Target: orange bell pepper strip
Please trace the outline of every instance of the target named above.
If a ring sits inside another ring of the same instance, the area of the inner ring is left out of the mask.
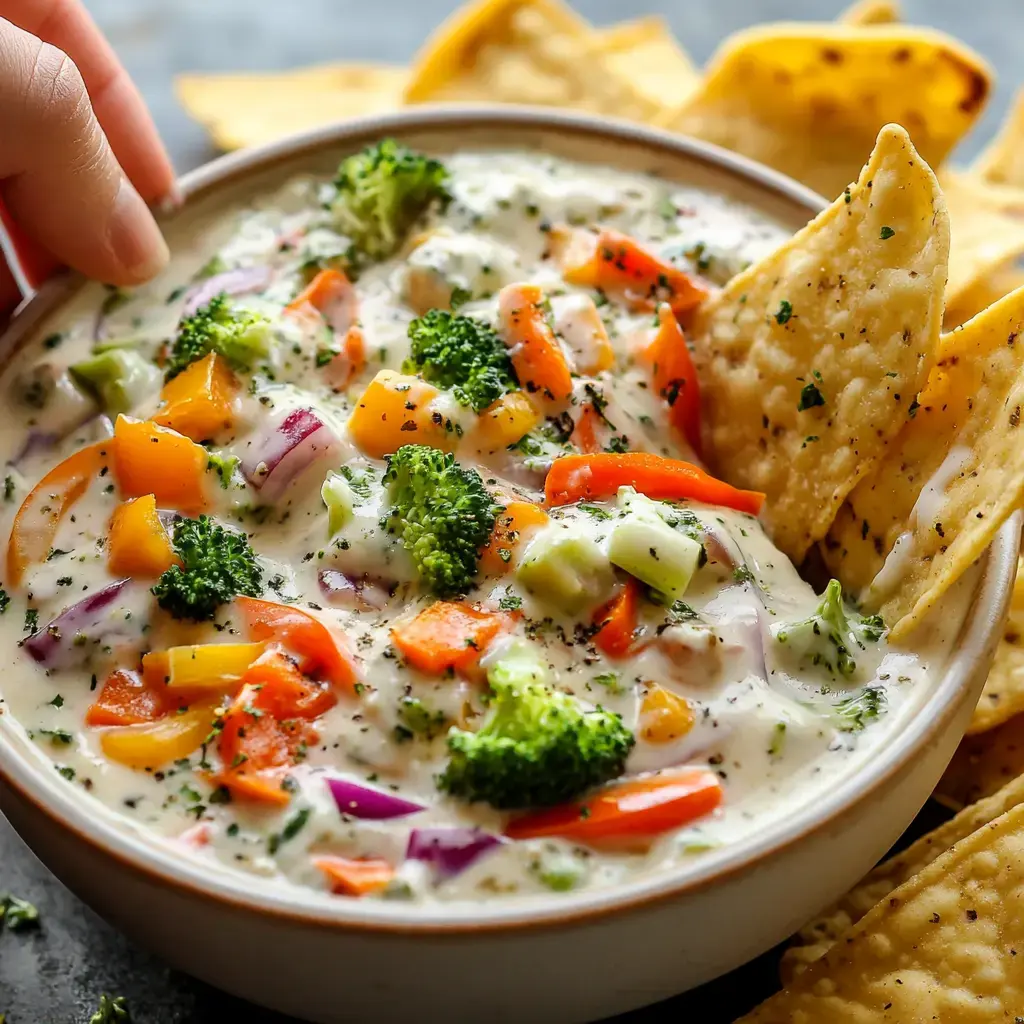
[[[380,858],[361,858],[355,859],[326,855],[313,858],[313,864],[323,872],[335,894],[355,897],[362,896],[382,890],[390,883],[395,874],[395,870],[387,861]]]
[[[653,685],[646,694],[641,704],[638,730],[641,736],[649,743],[659,744],[671,742],[689,733],[693,726],[695,718],[693,709],[685,698],[661,686]]]
[[[86,711],[85,724],[95,727],[131,725],[154,721],[164,716],[170,708],[162,686],[154,686],[151,679],[147,680],[135,672],[120,669],[113,672],[105,681],[95,701]]]
[[[148,494],[123,503],[115,509],[110,524],[107,548],[108,568],[113,575],[137,578],[155,578],[180,560],[174,552],[169,536],[159,518],[154,495]]]
[[[594,644],[603,652],[612,658],[623,658],[631,652],[638,627],[638,607],[641,588],[639,581],[631,577],[619,593],[597,611],[593,620],[598,629],[593,638]]]
[[[527,532],[548,522],[549,516],[540,506],[531,502],[513,501],[507,503],[503,511],[497,515],[494,530],[487,546],[481,551],[479,564],[482,571],[489,575],[501,575],[509,571],[516,548],[520,546]]]
[[[592,403],[586,402],[582,407],[569,440],[584,454],[592,454],[602,450],[597,437],[597,423],[600,417]]]
[[[627,485],[652,498],[672,500],[693,499],[707,504],[728,507],[754,515],[759,513],[765,498],[763,493],[738,489],[709,475],[693,464],[649,453],[602,453],[587,455],[565,455],[555,460],[548,473],[545,484],[546,502],[550,507],[615,495],[620,487]]]
[[[500,332],[510,352],[510,357],[520,383],[525,390],[559,406],[568,400],[572,392],[572,378],[569,364],[546,318],[543,292],[538,286],[526,284],[512,284],[503,288],[499,294]]]
[[[644,352],[644,357],[652,366],[654,387],[669,407],[669,421],[680,430],[698,457],[702,456],[699,382],[685,336],[670,306],[663,302],[658,308],[659,325],[653,340]]]
[[[152,419],[157,424],[174,430],[197,442],[213,438],[220,432],[230,430],[235,422],[234,402],[238,389],[238,382],[226,361],[216,353],[212,352],[203,358],[192,363],[163,386],[160,395],[163,406]]]
[[[391,631],[393,642],[409,665],[428,675],[441,675],[456,671],[464,673],[476,664],[487,647],[511,622],[511,616],[506,613],[477,608],[465,602],[449,601],[438,601],[423,610],[410,620],[396,624]]]
[[[308,679],[301,673],[295,663],[279,650],[271,647],[258,657],[248,668],[243,677],[243,685],[259,688],[259,707],[267,711],[279,720],[294,718],[315,719],[337,704],[337,695],[329,684]]]
[[[348,431],[353,441],[362,452],[374,458],[382,458],[406,444],[424,444],[451,451],[457,442],[456,433],[447,430],[441,414],[434,409],[433,404],[440,394],[439,390],[417,377],[382,369],[376,374],[358,400],[348,420]]]
[[[710,291],[703,283],[643,247],[636,239],[612,229],[603,229],[596,234],[559,227],[555,233],[561,251],[557,253],[565,281],[579,286],[593,288],[621,298],[634,310],[654,310],[660,302],[667,302],[678,316],[693,310],[709,297]]]
[[[104,441],[83,448],[60,463],[40,480],[24,500],[14,519],[7,550],[7,580],[10,585],[19,585],[28,566],[44,561],[52,548],[59,524],[66,513],[84,494],[92,481],[106,467],[114,442]]]
[[[713,811],[721,803],[723,792],[718,776],[706,768],[685,767],[641,776],[606,787],[584,801],[527,814],[512,821],[504,833],[511,839],[558,837],[584,843],[636,838],[647,839],[684,825]]]
[[[152,493],[157,504],[187,512],[198,512],[207,506],[205,479],[208,457],[206,450],[184,435],[155,423],[119,415],[115,424],[112,446],[115,478],[123,497],[139,497]]]
[[[249,597],[240,597],[235,600],[245,618],[250,639],[257,641],[274,641],[299,658],[299,667],[304,674],[325,679],[334,686],[354,693],[357,680],[356,666],[351,655],[319,619],[295,607]]]
[[[366,346],[363,331],[358,325],[352,325],[345,334],[341,344],[341,351],[327,364],[326,373],[333,386],[344,388],[362,371],[366,363]]]
[[[357,299],[352,283],[343,271],[336,269],[325,269],[319,271],[299,294],[285,308],[285,312],[302,315],[312,312],[321,317],[338,333],[346,331],[356,321]]]

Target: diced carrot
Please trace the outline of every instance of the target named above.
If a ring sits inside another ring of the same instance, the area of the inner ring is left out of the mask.
[[[70,507],[75,504],[106,465],[114,442],[104,441],[83,448],[60,463],[40,480],[24,500],[14,519],[7,550],[7,583],[14,586],[19,585],[27,568],[45,560],[52,547],[59,523]]]
[[[647,742],[658,744],[671,742],[685,735],[692,729],[694,722],[694,712],[688,701],[684,698],[665,688],[654,684],[647,692],[642,702],[639,719],[639,732]]]
[[[531,502],[511,501],[506,504],[504,510],[497,515],[494,529],[490,542],[480,553],[480,569],[488,575],[502,575],[510,570],[515,550],[523,543],[526,534],[533,529],[546,523],[549,518],[546,512],[538,505]]]
[[[124,726],[154,721],[162,717],[169,709],[162,686],[156,687],[137,673],[119,668],[106,679],[96,699],[86,712],[85,723],[90,726]]]
[[[382,890],[388,885],[395,875],[394,869],[387,861],[380,858],[362,858],[354,859],[325,855],[313,858],[314,865],[324,873],[335,894],[358,897]]]
[[[579,286],[597,289],[620,298],[636,310],[654,310],[660,302],[666,301],[678,316],[694,310],[711,293],[703,283],[647,250],[636,239],[612,229],[603,229],[596,234],[590,232],[560,227],[552,233],[558,259],[566,281]]]
[[[234,400],[238,390],[238,382],[225,360],[216,353],[212,352],[203,358],[194,362],[164,385],[161,391],[162,407],[152,420],[157,424],[171,429],[197,442],[210,439],[220,433],[232,429],[235,419]]]
[[[208,822],[199,822],[186,829],[177,836],[177,841],[190,848],[201,848],[209,845],[210,839],[210,827]]]
[[[249,597],[240,597],[235,600],[246,620],[249,637],[257,641],[274,641],[299,658],[299,667],[306,675],[325,679],[336,687],[354,692],[357,679],[356,666],[350,653],[322,621],[295,607]]]
[[[148,494],[124,502],[115,509],[110,524],[108,544],[108,568],[113,575],[137,578],[155,578],[180,561],[174,551],[169,536],[159,518],[154,495]]]
[[[634,838],[647,839],[688,823],[714,810],[721,802],[723,791],[718,777],[709,769],[686,767],[638,777],[609,786],[584,801],[524,815],[512,821],[505,834],[514,839],[559,837],[585,843]]]
[[[663,302],[658,308],[659,325],[653,340],[644,353],[645,359],[651,364],[655,389],[669,406],[669,419],[674,426],[680,430],[698,457],[702,456],[699,382],[685,336],[670,306]]]
[[[541,421],[541,414],[525,391],[517,389],[499,398],[479,414],[471,439],[477,451],[484,452],[500,451],[517,442]]]
[[[673,500],[692,499],[712,505],[718,505],[757,515],[764,503],[764,494],[735,488],[711,476],[693,464],[649,453],[601,453],[587,455],[565,455],[555,460],[548,473],[545,484],[546,500],[550,507],[614,495],[620,487],[628,485],[652,498]]]
[[[215,708],[211,705],[197,705],[178,713],[166,715],[154,721],[105,729],[100,736],[100,746],[109,759],[137,768],[157,768],[166,763],[188,756],[201,746],[209,735],[215,719]]]
[[[617,658],[625,657],[631,652],[638,625],[638,606],[641,588],[639,582],[631,576],[619,593],[597,611],[594,617],[594,623],[598,630],[593,639],[596,646],[610,657]]]
[[[409,620],[396,624],[391,632],[394,643],[409,665],[427,674],[442,675],[451,671],[466,672],[476,664],[487,647],[499,633],[508,628],[512,618],[506,613],[477,608],[465,602],[437,601]]]
[[[526,284],[513,284],[503,288],[499,294],[499,314],[503,339],[510,350],[510,357],[520,383],[528,392],[538,395],[543,401],[558,405],[565,404],[572,392],[572,379],[569,365],[546,318],[543,292],[538,286]]]
[[[328,683],[308,679],[301,673],[295,663],[280,651],[271,647],[258,657],[247,669],[243,678],[243,685],[260,688],[258,705],[279,720],[295,718],[314,719],[325,713],[337,703],[337,695]]]
[[[116,422],[113,443],[114,475],[123,497],[136,497],[152,493],[158,505],[190,512],[200,511],[206,506],[205,479],[208,457],[205,449],[180,433],[149,421],[142,421],[119,415]]]
[[[342,271],[335,269],[325,269],[318,272],[308,284],[284,310],[289,313],[303,315],[309,310],[315,311],[338,334],[343,334],[354,324],[357,312],[357,297],[351,281]]]
[[[170,692],[191,691],[220,691],[229,690],[240,683],[253,663],[263,654],[266,645],[262,643],[213,643],[208,644],[180,646],[144,654],[142,661],[144,675],[154,680],[161,679],[165,688]]]
[[[597,437],[597,424],[599,420],[599,415],[591,402],[586,402],[582,406],[576,420],[570,440],[583,454],[591,454],[601,451],[602,449]]]
[[[447,429],[443,417],[432,405],[441,393],[436,388],[417,377],[382,369],[377,373],[359,399],[348,421],[348,430],[353,441],[362,452],[374,458],[382,458],[406,444],[424,444],[448,450],[454,449],[457,439],[455,433]]]

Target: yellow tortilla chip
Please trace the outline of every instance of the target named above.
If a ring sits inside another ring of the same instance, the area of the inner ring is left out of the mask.
[[[798,565],[811,544],[824,536],[846,496],[882,457],[906,420],[912,400],[925,382],[938,341],[948,250],[948,223],[938,183],[901,127],[885,126],[858,182],[777,251],[732,279],[700,312],[691,334],[704,397],[705,446],[714,469],[735,485],[767,493],[763,518],[776,544]]]
[[[996,1021],[1011,1021],[1024,1007],[1024,955],[1020,951],[1024,885],[1024,806],[1019,804],[973,832],[893,891],[839,937],[834,946],[795,978],[790,986],[741,1019],[737,1024],[885,1024],[992,1024]]]
[[[557,0],[483,0],[460,10],[430,38],[415,60],[404,96],[408,103],[480,102],[485,101],[576,108],[633,120],[649,121],[662,111],[662,102],[651,98],[614,70],[607,54],[601,52],[593,28]]]
[[[979,801],[983,802],[1008,784],[1024,776],[1024,715],[1018,715],[987,732],[966,737],[962,742],[937,787],[934,796],[942,803],[954,809],[971,806]]]
[[[902,21],[902,12],[898,3],[887,0],[858,0],[838,16],[841,23],[860,26],[876,25],[896,23]]]
[[[967,733],[976,734],[992,729],[1020,713],[1024,713],[1024,573],[1020,559],[1008,615],[994,661]],[[1024,772],[1024,760],[1020,768]]]
[[[1024,255],[1024,189],[989,184],[972,175],[945,171],[939,176],[953,225],[946,302],[948,307],[955,307],[963,303],[966,295],[982,281],[988,279],[994,273]]]
[[[1017,92],[1009,113],[999,132],[977,159],[971,169],[974,174],[990,183],[1024,188],[1024,88]]]
[[[677,41],[664,19],[658,16],[649,16],[598,30],[598,49],[604,54],[615,73],[627,80],[657,104],[677,104],[698,87],[701,73]]]
[[[708,66],[699,91],[659,121],[663,126],[724,146],[785,172],[826,196],[835,196],[854,178],[879,129],[888,122],[900,123],[909,131],[920,154],[931,166],[938,166],[978,118],[990,90],[992,73],[981,57],[942,33],[915,27],[824,24],[777,24],[743,31],[726,40]]]
[[[988,276],[979,280],[972,286],[961,292],[955,304],[947,302],[943,320],[944,329],[948,331],[962,324],[1004,296],[1024,285],[1024,269],[1012,263],[996,269]]]
[[[939,360],[918,400],[916,414],[880,466],[851,493],[823,545],[825,563],[846,586],[859,593],[864,608],[881,613],[896,640],[908,633],[952,584],[980,557],[1001,525],[1024,500],[1024,437],[1019,429],[1024,398],[1024,290],[1018,290],[941,339]]]
[[[186,111],[209,130],[214,140],[221,148],[232,149],[269,142],[293,132],[360,115],[383,112],[399,107],[408,71],[400,67],[366,64],[337,64],[285,72],[258,74],[179,75],[175,81],[176,95]]]
[[[1017,805],[1024,803],[1024,778],[1015,779],[986,799],[965,809],[936,829],[920,838],[900,853],[888,859],[871,871],[855,888],[801,929],[793,939],[793,944],[783,956],[780,968],[785,985],[825,953],[845,931],[857,922],[877,904],[960,841]]]

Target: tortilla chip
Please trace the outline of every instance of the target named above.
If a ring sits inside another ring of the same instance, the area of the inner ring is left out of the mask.
[[[943,171],[940,177],[952,224],[952,235],[946,303],[949,308],[963,304],[966,295],[980,283],[1024,255],[1024,189],[1002,185],[992,185],[973,175]]]
[[[902,22],[902,12],[898,3],[887,0],[858,0],[840,14],[837,20],[846,24],[858,26],[878,25]]]
[[[654,100],[616,72],[608,55],[601,52],[594,29],[557,0],[482,0],[458,11],[430,38],[414,62],[404,96],[408,103],[478,102],[482,101],[567,107],[641,121],[650,121],[664,109],[660,100]]]
[[[408,71],[401,67],[369,64],[337,64],[285,72],[258,74],[179,75],[175,81],[176,95],[186,111],[208,129],[217,145],[228,150],[269,142],[293,132],[360,115],[384,112],[399,107]]]
[[[1024,1006],[1024,955],[1018,955],[1024,886],[1024,807],[1020,803],[966,837],[893,891],[839,937],[830,950],[796,977],[790,986],[741,1019],[740,1024],[918,1024],[929,1020],[946,1024],[990,1024],[995,1021],[1010,1021]]]
[[[1019,429],[1024,398],[1024,290],[1018,290],[941,339],[939,360],[918,400],[919,408],[881,465],[851,493],[823,545],[823,556],[830,569],[848,588],[859,592],[863,607],[881,612],[895,641],[908,634],[940,597],[986,549],[997,531],[1024,499],[1024,437]]]
[[[1024,775],[1024,715],[1018,715],[987,732],[966,737],[961,743],[936,789],[934,796],[940,802],[953,809],[974,806],[976,802],[984,802],[1009,783],[1014,783]]]
[[[1000,184],[1024,188],[1024,89],[1020,89],[1016,95],[1009,112],[999,132],[977,159],[971,169],[973,174],[993,184]]]
[[[767,493],[763,519],[776,544],[798,565],[812,543],[824,536],[847,495],[883,456],[907,418],[910,403],[925,382],[938,341],[948,250],[948,221],[937,181],[900,126],[886,126],[858,182],[777,251],[734,278],[700,310],[691,335],[704,398],[705,447],[715,471],[735,485]]]
[[[665,20],[658,16],[649,16],[598,30],[598,49],[604,54],[615,73],[629,81],[655,104],[678,104],[699,86],[700,76],[698,69],[673,35]]]
[[[961,292],[956,303],[952,304],[947,300],[943,321],[944,330],[948,331],[962,324],[1009,293],[1024,285],[1024,270],[1013,262],[993,271],[990,275],[977,281],[974,285]]]
[[[822,24],[778,24],[742,31],[726,40],[708,66],[700,90],[659,122],[664,126],[723,146],[779,169],[826,196],[836,196],[856,174],[879,129],[889,121],[904,125],[921,155],[931,166],[938,166],[978,118],[990,90],[992,73],[982,58],[947,35],[927,29],[895,25],[865,27],[826,23]]]
[[[960,841],[1012,808],[1024,803],[1024,778],[1017,778],[982,801],[967,808],[899,853],[880,864],[846,895],[800,930],[784,955],[780,967],[784,984],[788,984],[828,950],[844,932],[859,921],[877,904]]]

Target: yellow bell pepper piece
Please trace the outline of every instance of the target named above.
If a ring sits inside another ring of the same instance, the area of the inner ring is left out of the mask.
[[[169,690],[225,690],[236,684],[256,659],[264,652],[266,644],[257,642],[177,646],[163,651],[151,652],[143,656],[143,671],[146,676],[162,677]]]
[[[348,421],[348,431],[354,442],[363,453],[374,458],[380,458],[393,453],[405,444],[423,444],[451,451],[457,440],[455,433],[447,430],[443,422],[436,422],[433,404],[440,393],[438,389],[418,377],[381,369],[375,376],[359,399]]]
[[[107,758],[136,769],[155,768],[172,761],[189,756],[205,741],[211,730],[216,716],[216,706],[211,703],[192,707],[180,713],[174,713],[153,722],[110,728],[103,731],[100,738],[101,749]]]
[[[137,578],[154,578],[179,561],[173,550],[169,536],[159,518],[154,495],[149,494],[121,503],[114,512],[110,524],[108,547],[108,567],[113,575]]]
[[[163,405],[154,420],[157,424],[174,430],[196,441],[207,440],[226,430],[230,430],[234,424],[234,399],[239,386],[226,361],[216,353],[211,352],[205,357],[194,362],[164,385],[160,395]]]
[[[479,452],[499,451],[518,441],[541,421],[541,415],[524,390],[510,392],[498,399],[480,413],[472,435],[472,442]]]
[[[683,697],[655,684],[648,691],[641,704],[639,723],[641,736],[648,742],[658,744],[671,742],[684,736],[692,729],[694,722],[694,712],[688,701]]]

